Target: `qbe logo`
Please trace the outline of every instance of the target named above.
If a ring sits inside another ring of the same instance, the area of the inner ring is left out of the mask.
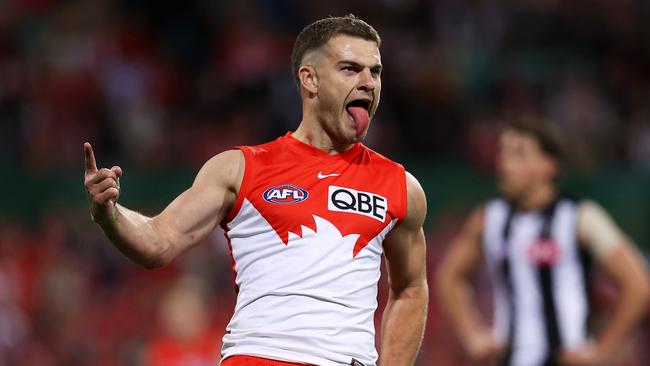
[[[370,217],[382,222],[386,221],[385,220],[388,202],[386,198],[380,195],[368,192],[359,191],[349,188],[334,186],[329,186],[328,199],[328,208],[330,211],[354,213]]]
[[[309,195],[307,191],[299,187],[289,184],[282,184],[284,185],[275,186],[268,189],[263,193],[264,200],[270,203],[279,204],[291,204],[301,202],[307,199]]]

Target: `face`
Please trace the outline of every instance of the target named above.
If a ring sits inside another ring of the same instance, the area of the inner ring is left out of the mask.
[[[375,42],[349,36],[338,36],[329,40],[327,44],[306,59],[312,58],[312,62],[305,62],[305,66],[301,67],[301,82],[305,87],[305,82],[312,82],[305,88],[313,99],[313,111],[317,120],[334,141],[346,144],[361,141],[366,135],[370,122],[376,111],[379,103],[381,87],[381,72],[382,68],[379,50]],[[305,80],[306,72],[310,70],[312,79]]]
[[[206,311],[203,300],[195,289],[182,287],[174,290],[165,296],[161,305],[161,310],[162,324],[168,335],[181,340],[186,340],[193,339],[201,333],[206,320]]]
[[[536,139],[532,136],[513,130],[506,130],[501,134],[499,150],[497,157],[497,171],[500,191],[507,197],[511,199],[516,199],[541,184],[552,184],[556,171],[554,160],[542,151]]]

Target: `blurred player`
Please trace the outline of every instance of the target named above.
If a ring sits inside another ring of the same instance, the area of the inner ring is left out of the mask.
[[[223,339],[222,365],[287,365],[291,364],[344,365],[374,365],[378,358],[374,343],[374,315],[382,252],[386,256],[390,287],[389,299],[383,316],[381,346],[381,365],[412,365],[420,346],[426,314],[428,295],[425,268],[425,242],[422,227],[426,209],[425,195],[418,182],[404,168],[361,144],[379,103],[381,87],[380,37],[372,27],[353,16],[322,19],[308,26],[296,38],[292,56],[294,75],[302,98],[303,118],[297,130],[264,145],[239,147],[213,157],[200,170],[192,187],[178,197],[159,215],[149,218],[118,204],[120,168],[97,169],[91,146],[85,143],[86,166],[85,185],[89,195],[92,217],[118,249],[134,261],[147,267],[162,267],[201,241],[220,223],[225,230],[231,247],[238,303]]]
[[[492,200],[477,208],[470,216],[439,271],[439,297],[452,320],[455,329],[471,358],[479,361],[500,360],[500,364],[518,366],[566,365],[601,365],[610,356],[644,312],[650,294],[649,285],[643,261],[630,242],[602,208],[592,201],[575,201],[559,196],[555,184],[561,157],[558,141],[541,125],[525,122],[507,127],[501,135],[497,166],[501,198]],[[590,256],[614,280],[620,291],[619,301],[604,329],[593,339],[588,331],[587,320],[589,312],[587,274]],[[480,266],[484,257],[493,284],[494,302],[494,330],[486,329],[472,302],[469,275]]]
[[[217,348],[209,317],[209,311],[205,297],[205,288],[203,282],[198,278],[186,275],[174,282],[162,297],[159,303],[161,330],[144,352],[147,366],[215,365],[214,359]]]

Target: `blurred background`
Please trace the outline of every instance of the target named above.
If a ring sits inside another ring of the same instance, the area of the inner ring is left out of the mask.
[[[426,224],[430,283],[450,241],[470,208],[496,193],[492,169],[499,124],[523,115],[542,117],[565,138],[571,157],[561,184],[566,193],[599,200],[648,257],[650,246],[650,22],[650,2],[643,0],[377,0],[337,1],[263,0],[255,1],[37,0],[0,0],[0,303],[0,365],[123,365],[216,366],[223,333],[235,301],[229,253],[222,233],[218,232],[167,268],[151,271],[141,269],[117,253],[90,219],[82,183],[83,167],[82,142],[92,142],[100,166],[122,165],[122,204],[153,215],[189,185],[198,169],[212,155],[239,144],[258,144],[296,128],[301,117],[298,94],[290,73],[290,50],[296,35],[309,22],[325,16],[353,13],[371,23],[382,35],[383,100],[366,143],[403,164],[420,179],[428,195],[429,211]],[[426,337],[418,365],[470,365],[432,295]],[[647,365],[647,350],[650,345],[650,322],[647,318],[619,355],[617,365]],[[595,284],[596,328],[606,317],[617,295],[611,283],[597,274]],[[479,279],[479,301],[489,319],[489,289],[485,280]],[[382,281],[380,303],[385,302],[386,286]]]

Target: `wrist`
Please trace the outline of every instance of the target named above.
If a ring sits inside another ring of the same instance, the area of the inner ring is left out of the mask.
[[[594,342],[594,343],[599,359],[607,359],[612,353],[614,351],[615,345],[613,341],[605,337],[601,337]]]
[[[477,339],[481,339],[485,337],[485,335],[491,335],[492,333],[490,328],[480,323],[468,325],[463,329],[462,334],[463,338],[471,342]]]
[[[462,333],[462,339],[466,350],[470,351],[470,354],[474,350],[481,347],[482,344],[489,338],[491,338],[492,334],[490,330],[486,327],[481,325],[476,325],[468,328]]]
[[[105,230],[113,226],[113,224],[117,221],[118,211],[118,207],[116,202],[108,203],[107,207],[100,207],[97,214],[91,208],[91,220]]]

